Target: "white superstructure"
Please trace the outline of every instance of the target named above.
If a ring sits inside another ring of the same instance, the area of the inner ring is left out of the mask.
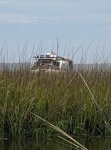
[[[45,72],[56,72],[63,71],[72,70],[73,68],[73,63],[71,59],[67,59],[59,56],[55,56],[57,55],[52,51],[51,53],[46,53],[42,55],[38,55],[35,57],[33,58],[35,58],[35,62],[31,69],[31,71],[36,72],[42,71]]]

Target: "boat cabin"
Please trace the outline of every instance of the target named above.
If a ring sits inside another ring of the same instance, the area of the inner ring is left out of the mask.
[[[35,62],[31,69],[31,71],[36,72],[40,71],[47,72],[54,72],[65,71],[72,70],[73,68],[73,63],[71,59],[64,58],[59,56],[55,56],[57,55],[53,52],[49,53],[45,53],[44,55],[38,55],[35,57],[33,58],[35,58]]]

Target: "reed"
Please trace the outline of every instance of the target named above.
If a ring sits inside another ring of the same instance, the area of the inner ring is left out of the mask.
[[[13,72],[4,70],[6,71],[0,73],[0,132],[0,136],[4,138],[25,137],[23,138],[37,137],[35,138],[56,135],[55,131],[48,128],[45,124],[29,112],[31,112],[50,122],[73,136],[79,135],[94,136],[102,135],[106,136],[110,135],[111,131],[110,123],[111,117],[111,106],[110,102],[111,98],[110,91],[111,87],[110,83],[111,75],[111,71],[99,72],[97,70],[87,71],[82,70],[78,71],[74,71],[69,73],[47,74],[33,74],[27,71],[22,70],[18,72],[16,71]]]
[[[76,136],[84,136],[88,137],[95,136],[111,136],[111,80],[111,70],[104,69],[99,71],[96,65],[90,70],[84,69],[84,62],[82,58],[78,70],[75,66],[72,72],[49,73],[44,74],[40,73],[32,73],[26,68],[21,67],[18,71],[17,69],[10,71],[4,67],[0,74],[0,138],[4,139],[25,138],[34,138],[38,139],[41,138],[45,139],[48,137],[58,137],[62,138],[60,134],[62,133],[70,135],[73,137]],[[50,128],[46,125],[50,122],[55,128]],[[77,50],[81,48],[82,44]],[[57,132],[58,130],[62,132]]]

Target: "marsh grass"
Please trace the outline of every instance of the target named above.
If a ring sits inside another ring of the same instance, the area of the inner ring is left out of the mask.
[[[11,71],[4,70],[0,75],[0,132],[0,136],[4,138],[14,138],[18,137],[20,138],[43,137],[50,136],[58,134],[51,129],[48,128],[45,123],[38,119],[29,112],[31,112],[37,115],[53,124],[73,136],[79,135],[92,136],[98,136],[102,135],[106,136],[110,135],[111,129],[110,125],[111,119],[111,89],[110,81],[111,77],[111,71],[100,72],[96,70],[88,71],[81,70],[77,71],[54,74],[39,74],[33,74],[29,72],[24,70],[11,72]]]
[[[35,114],[31,112],[33,116],[34,115],[35,116],[44,122],[50,127],[56,131],[62,134],[62,136],[65,136],[66,138],[70,139],[68,140],[63,137],[59,136],[58,137],[71,144],[75,147],[72,148],[76,147],[75,148],[83,150],[87,150],[87,148],[86,148],[78,142],[73,138],[70,136],[68,134],[58,127],[53,125],[53,124],[50,123],[46,120]],[[68,141],[70,140],[71,140],[72,141]]]
[[[60,133],[53,129],[48,127],[46,123],[37,117],[38,116],[55,126],[59,128],[69,135],[74,136],[83,136],[87,137],[96,136],[110,136],[111,134],[111,79],[111,71],[104,68],[99,70],[96,65],[89,70],[84,69],[84,62],[83,58],[82,58],[78,69],[74,67],[74,70],[70,72],[50,73],[44,73],[46,74],[38,73],[34,73],[30,72],[27,68],[22,68],[22,67],[18,70],[16,69],[12,71],[5,68],[0,72],[0,137],[4,139],[6,138],[10,139],[17,138],[34,138],[38,139],[41,138],[45,139],[48,137],[61,137]],[[81,48],[81,45],[77,50]]]

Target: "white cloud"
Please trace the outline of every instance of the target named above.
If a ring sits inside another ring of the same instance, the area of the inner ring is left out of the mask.
[[[32,18],[28,17],[29,16],[19,14],[11,13],[0,13],[0,22],[7,23],[32,23],[31,19],[32,21]]]
[[[111,23],[110,19],[111,17],[111,12],[109,3],[111,4],[110,0],[105,0],[107,1],[101,0],[83,0],[65,0],[63,3],[63,0],[59,1],[60,0],[40,0],[42,1],[36,0],[31,0],[33,1],[25,0],[20,1],[16,0],[17,1],[11,0],[0,0],[0,3],[6,3],[2,9],[1,8],[0,18],[0,22],[11,23],[38,23],[38,21],[42,23],[68,22],[87,23]],[[105,10],[109,10],[108,9],[110,10],[106,12]]]

